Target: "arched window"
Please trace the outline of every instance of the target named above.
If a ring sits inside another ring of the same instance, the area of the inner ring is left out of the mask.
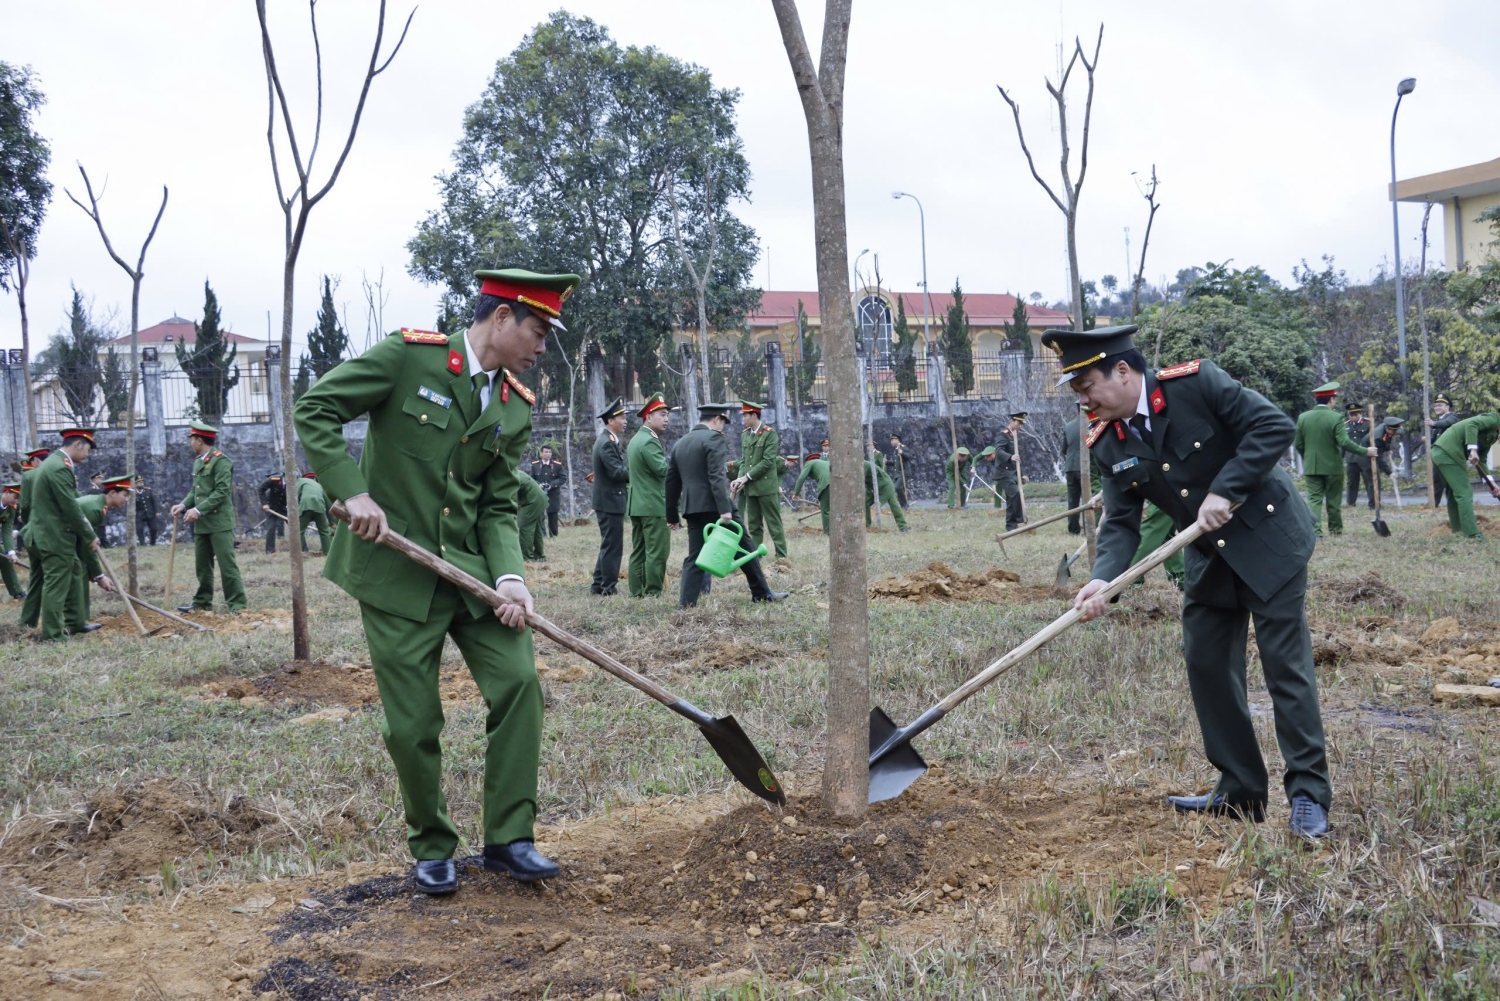
[[[891,310],[883,298],[875,295],[867,295],[858,302],[856,318],[861,339],[867,350],[872,350],[881,361],[888,361],[891,355],[893,331]]]

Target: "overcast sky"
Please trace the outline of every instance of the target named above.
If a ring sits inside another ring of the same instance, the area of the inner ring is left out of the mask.
[[[996,83],[1014,89],[1040,171],[1055,179],[1057,140],[1042,79],[1056,70],[1058,44],[1105,29],[1078,237],[1084,277],[1126,274],[1125,226],[1138,247],[1146,212],[1131,175],[1158,166],[1161,199],[1146,270],[1152,280],[1206,260],[1262,265],[1283,281],[1299,261],[1330,253],[1355,278],[1367,277],[1391,258],[1388,133],[1396,81],[1412,75],[1419,85],[1401,109],[1397,163],[1404,178],[1496,157],[1500,70],[1493,57],[1500,7],[1495,1],[1261,0],[1257,3],[855,0],[847,82],[846,163],[850,255],[871,247],[887,286],[916,290],[922,277],[916,206],[890,197],[898,187],[921,196],[927,213],[928,270],[935,291],[960,278],[968,291],[1066,294],[1064,220],[1029,175]],[[266,95],[253,2],[0,0],[0,59],[34,67],[49,100],[38,121],[52,145],[55,194],[28,289],[35,346],[62,325],[70,281],[129,326],[129,282],[62,188],[82,194],[76,162],[108,188],[101,207],[115,247],[133,261],[166,183],[171,199],[146,263],[141,326],[172,316],[200,317],[204,279],[212,282],[231,330],[264,338],[269,310],[279,336],[282,232],[265,149]],[[297,274],[296,337],[312,326],[321,274],[336,275],[357,349],[367,331],[360,276],[386,276],[385,327],[433,325],[438,293],[407,276],[405,243],[438,199],[433,176],[446,169],[465,111],[502,59],[558,2],[433,0],[418,8],[405,49],[375,85],[352,154],[333,193],[314,210]],[[740,89],[739,126],[754,175],[752,202],[739,208],[762,241],[756,283],[783,290],[816,288],[805,124],[770,5],[762,0],[573,0],[566,9],[600,20],[621,44],[650,45],[711,70],[716,85]],[[342,138],[372,33],[375,2],[323,3],[328,155]],[[308,62],[306,3],[270,0],[283,65]],[[0,301],[0,346],[20,344],[14,295]],[[1403,254],[1416,253],[1420,207],[1402,208]],[[309,73],[293,72],[289,83],[302,110],[312,109]],[[803,0],[807,31],[816,52],[822,11]],[[1441,257],[1441,222],[1434,220],[1430,242]],[[398,22],[410,7],[393,4],[389,18]]]

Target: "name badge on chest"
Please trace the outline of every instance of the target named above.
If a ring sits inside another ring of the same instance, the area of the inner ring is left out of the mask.
[[[421,386],[418,391],[418,396],[433,403],[438,406],[447,409],[451,407],[452,399],[425,386]]]
[[[1117,474],[1127,469],[1137,466],[1139,463],[1139,457],[1132,457],[1117,463],[1114,463],[1111,467],[1112,473]]]

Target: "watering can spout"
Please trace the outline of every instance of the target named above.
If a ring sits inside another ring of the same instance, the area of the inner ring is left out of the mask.
[[[765,555],[769,552],[763,543],[753,551],[747,551],[739,556],[743,532],[739,524],[732,521],[727,523],[713,523],[704,527],[704,544],[695,562],[697,567],[719,578],[723,578],[750,561]]]

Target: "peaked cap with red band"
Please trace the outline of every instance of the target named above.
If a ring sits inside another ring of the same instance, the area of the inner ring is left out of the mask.
[[[480,282],[480,293],[518,302],[545,315],[553,327],[566,331],[560,319],[562,305],[581,281],[580,276],[573,274],[543,274],[520,269],[478,270],[474,275]]]
[[[88,427],[71,427],[60,430],[60,435],[65,443],[71,438],[82,438],[93,444],[96,429]]]
[[[126,475],[120,475],[103,479],[100,484],[101,489],[106,492],[117,490],[129,491],[132,490],[132,482],[130,477]]]
[[[40,447],[31,450],[26,453],[27,457],[35,461],[46,458],[50,453],[50,448]]]
[[[669,409],[661,393],[653,394],[638,413],[638,417],[643,419],[650,414],[658,410],[664,410]]]
[[[189,437],[195,436],[210,442],[215,441],[219,433],[217,428],[204,422],[195,420],[190,422],[189,427]]]

